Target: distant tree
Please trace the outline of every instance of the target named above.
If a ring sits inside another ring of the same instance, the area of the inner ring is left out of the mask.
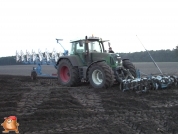
[[[178,44],[174,50],[177,56],[178,54]]]

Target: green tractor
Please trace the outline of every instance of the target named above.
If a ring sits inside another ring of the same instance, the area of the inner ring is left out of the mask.
[[[107,88],[111,87],[114,83],[114,82],[121,83],[125,79],[129,79],[129,78],[133,79],[136,78],[136,71],[135,66],[131,63],[129,59],[121,59],[121,58],[118,53],[107,53],[104,47],[104,43],[109,41],[107,40],[103,40],[99,38],[95,37],[89,37],[89,39],[86,35],[85,39],[76,40],[71,42],[71,50],[69,55],[65,56],[61,56],[58,60],[56,66],[57,66],[58,76],[58,80],[61,85],[66,86],[72,87],[73,86],[79,86],[82,81],[89,82],[92,87],[95,88]]]

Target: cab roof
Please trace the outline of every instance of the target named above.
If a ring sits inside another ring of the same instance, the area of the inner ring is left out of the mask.
[[[89,37],[88,39],[87,37],[87,40],[92,41],[100,41],[105,42],[110,40],[102,40],[101,38],[97,37]],[[81,41],[85,41],[86,39],[78,39],[80,40],[76,40],[69,42],[72,43]]]

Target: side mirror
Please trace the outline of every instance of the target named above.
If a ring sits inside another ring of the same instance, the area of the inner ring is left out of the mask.
[[[81,39],[79,42],[80,47],[83,47],[83,41]]]

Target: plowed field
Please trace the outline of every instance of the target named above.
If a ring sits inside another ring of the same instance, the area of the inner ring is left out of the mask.
[[[20,124],[19,129],[20,134],[61,134],[65,133],[70,134],[76,133],[87,134],[164,134],[178,134],[178,89],[151,90],[147,93],[137,94],[136,92],[132,91],[123,92],[119,90],[117,85],[116,85],[109,89],[101,89],[97,90],[92,88],[88,85],[83,85],[79,87],[75,87],[71,88],[67,87],[62,87],[57,83],[57,79],[43,79],[41,78],[35,81],[32,81],[29,76],[19,76],[15,75],[0,75],[0,123],[3,123],[5,117],[12,115],[16,116],[18,120],[16,121]],[[4,130],[2,125],[0,131]],[[12,134],[16,132],[9,132]]]

